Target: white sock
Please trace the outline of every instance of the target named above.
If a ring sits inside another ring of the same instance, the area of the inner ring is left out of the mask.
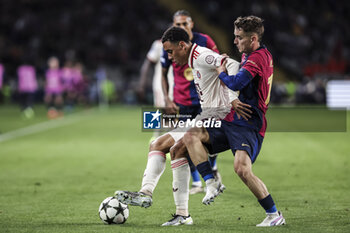
[[[173,173],[173,192],[174,200],[176,207],[176,214],[178,215],[187,216],[189,215],[188,210],[189,190],[190,174],[190,170],[188,162],[186,158],[182,158],[171,161],[171,165]]]
[[[164,153],[160,151],[150,151],[148,155],[148,160],[146,168],[143,177],[142,182],[142,186],[140,191],[150,195],[152,195],[155,188],[159,180],[165,169],[166,165],[166,157]]]

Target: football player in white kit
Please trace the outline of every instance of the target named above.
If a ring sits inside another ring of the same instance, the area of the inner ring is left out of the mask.
[[[138,92],[140,98],[144,100],[145,94],[145,88],[147,80],[147,77],[151,67],[154,66],[153,78],[152,83],[153,99],[153,103],[154,107],[159,108],[165,108],[165,101],[163,92],[161,78],[162,80],[162,69],[160,61],[163,53],[163,46],[161,40],[155,40],[147,54],[140,71],[140,80],[137,92]],[[168,82],[170,87],[168,95],[170,99],[173,99],[173,86],[174,80],[173,75],[172,68],[170,68],[167,76],[168,78]],[[153,136],[151,140],[152,142],[156,137],[160,136],[160,131],[154,131]]]
[[[176,63],[180,65],[188,63],[192,70],[195,81],[202,106],[202,113],[196,117],[196,121],[211,119],[224,119],[231,111],[231,102],[233,101],[236,111],[245,117],[249,116],[249,105],[241,103],[238,99],[238,94],[231,91],[224,85],[221,84],[216,71],[216,67],[220,66],[226,57],[218,54],[209,49],[191,43],[187,33],[182,29],[178,27],[170,27],[164,34],[162,38],[163,46],[169,57]],[[165,153],[170,150],[171,156],[171,165],[173,173],[173,192],[176,208],[176,212],[171,220],[163,224],[163,226],[189,225],[193,224],[193,220],[189,214],[188,209],[190,171],[186,155],[186,148],[181,139],[185,133],[190,128],[178,128],[160,137],[151,144],[150,149],[147,166],[144,175],[140,192],[115,191],[116,198],[123,203],[137,206],[148,207],[152,205],[152,194],[165,168]],[[206,205],[211,198],[212,193],[219,194],[220,190],[220,182],[210,179],[213,183],[205,183],[211,188],[202,201]],[[236,74],[239,69],[239,62],[229,59],[226,66],[229,74]],[[214,186],[215,190],[211,190]]]

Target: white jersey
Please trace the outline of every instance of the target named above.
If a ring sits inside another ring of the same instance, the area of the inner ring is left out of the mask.
[[[234,92],[221,83],[217,73],[216,68],[220,66],[225,59],[228,59],[226,66],[229,75],[234,75],[238,73],[240,64],[236,61],[225,57],[207,48],[196,45],[198,44],[193,44],[188,61],[189,65],[192,69],[194,80],[197,90],[201,105],[202,111],[199,115],[196,116],[195,121],[200,121],[204,119],[224,119],[231,110],[231,103],[233,100],[238,98],[239,92]],[[169,133],[176,142],[181,139],[189,128],[177,128],[169,132]]]
[[[161,41],[159,40],[155,40],[147,54],[147,59],[154,63],[155,65],[153,79],[152,84],[154,100],[154,106],[159,107],[165,107],[165,102],[162,87],[162,67],[160,61],[161,58],[163,53],[163,46]],[[168,94],[170,99],[174,98],[173,97],[173,93],[172,92],[174,79],[172,70],[169,70],[168,74],[169,92]]]
[[[231,103],[234,99],[238,97],[238,93],[231,90],[225,85],[221,83],[217,73],[216,68],[220,66],[225,59],[228,59],[226,66],[229,75],[234,75],[238,73],[239,69],[239,62],[229,58],[225,58],[225,57],[207,48],[196,45],[198,44],[193,44],[190,54],[188,62],[189,65],[192,69],[194,80],[196,86],[202,109],[211,108],[220,108],[231,109]]]

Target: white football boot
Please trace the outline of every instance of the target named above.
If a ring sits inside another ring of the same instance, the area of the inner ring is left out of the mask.
[[[193,221],[190,215],[186,216],[184,216],[173,214],[173,218],[161,225],[162,226],[171,226],[188,225],[192,225],[193,223]]]
[[[211,180],[207,180],[206,185],[206,194],[202,201],[203,204],[208,205],[212,202],[214,201],[215,197],[217,197],[220,193],[220,182],[216,181],[214,180],[216,179],[209,179]]]
[[[189,190],[189,194],[191,195],[204,192],[204,190],[202,186],[196,186],[192,185],[191,189]]]
[[[274,226],[285,225],[286,223],[286,222],[281,212],[279,211],[275,213],[266,213],[267,216],[266,217],[260,224],[256,225],[258,227],[269,227]]]
[[[146,208],[151,206],[152,204],[152,198],[151,196],[141,192],[120,191],[119,191],[119,190],[114,193],[117,200],[124,204],[130,205],[143,207]]]
[[[222,179],[220,173],[219,174],[218,170],[213,170],[215,180],[219,182],[220,184],[220,192],[223,193],[223,192],[226,188],[226,186],[222,183]]]

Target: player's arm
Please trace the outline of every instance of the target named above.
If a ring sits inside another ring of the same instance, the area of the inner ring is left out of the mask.
[[[162,67],[162,76],[161,80],[162,84],[162,88],[164,96],[165,101],[169,100],[168,91],[169,93],[169,82],[168,84],[167,74],[169,70],[169,68]]]
[[[228,75],[226,72],[226,67],[227,60],[226,60],[216,69],[219,74],[218,78],[219,77],[222,82],[230,89],[234,91],[239,91],[246,87],[253,78],[253,76],[246,69],[242,68],[240,69],[236,75]]]
[[[213,52],[202,53],[199,57],[194,64],[198,66],[215,69],[221,68],[230,75],[235,75],[239,73],[239,63],[232,59],[227,57],[227,55],[220,55]],[[242,102],[238,99],[239,91],[235,91],[229,90],[229,100],[237,115],[240,120],[241,116],[243,119],[248,120],[248,118],[251,118],[252,111],[250,110],[251,106]]]
[[[174,113],[176,113],[178,109],[178,106],[170,99],[168,94],[169,92],[169,85],[167,76],[169,69],[170,68],[162,67],[162,78],[161,78],[163,94],[164,94],[164,98],[166,106],[167,109],[169,114]]]
[[[242,116],[243,119],[247,120],[252,117],[251,116],[252,112],[250,108],[251,108],[251,106],[240,101],[238,97],[239,97],[239,91],[232,91],[230,88],[229,92],[229,96],[231,104],[237,115],[239,120]],[[236,75],[239,71],[239,63],[236,61],[230,58],[225,58],[227,61],[225,67],[227,71],[228,75]]]
[[[147,58],[146,57],[141,67],[140,74],[140,78],[138,87],[137,92],[141,100],[143,100],[144,99],[145,89],[147,78],[149,71],[152,68],[150,67],[154,67],[155,63],[150,60]]]

